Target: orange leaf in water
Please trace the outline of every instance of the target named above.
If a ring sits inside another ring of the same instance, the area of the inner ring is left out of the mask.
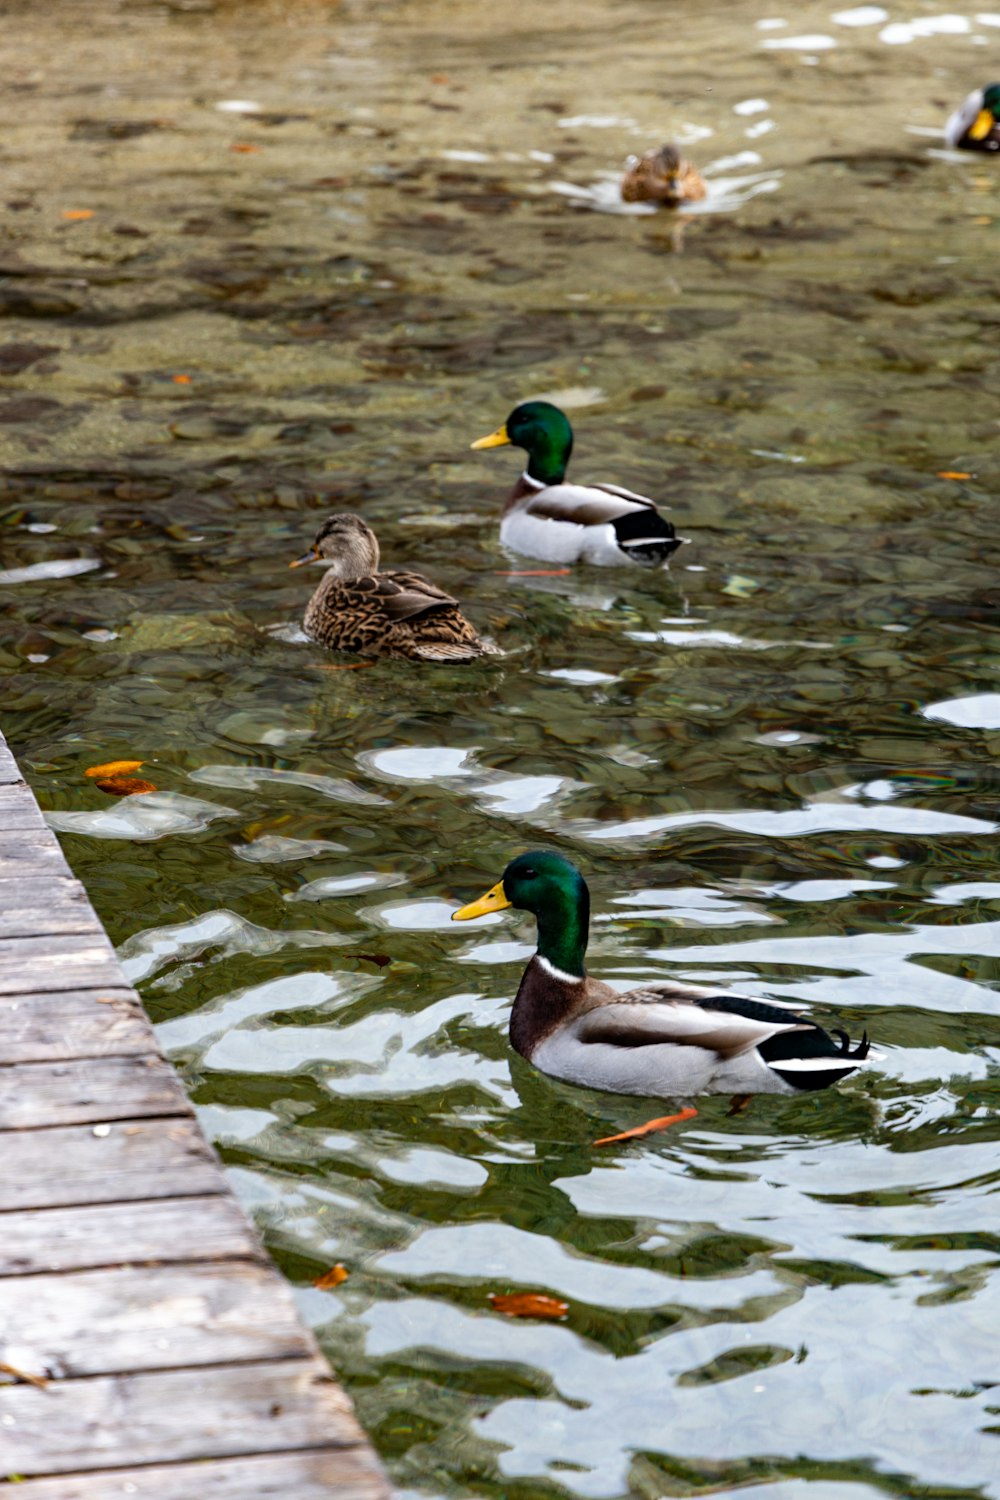
[[[429,76],[432,83],[440,85],[449,83],[451,81],[449,75],[442,73],[435,73]]]
[[[561,576],[569,575],[571,571],[568,567],[557,569],[497,571],[492,576],[509,577],[538,577]]]
[[[112,777],[129,773],[143,766],[143,760],[126,760],[122,759],[100,764],[86,768],[84,773],[87,778],[104,777]]]
[[[937,477],[949,480],[967,480],[973,477],[971,473],[962,471],[938,471]]]
[[[90,219],[94,217],[94,211],[89,209],[71,209],[62,211],[62,218],[69,221],[81,221]]]
[[[182,385],[187,385],[191,383],[192,377],[186,374],[176,374],[171,377],[173,382]]]
[[[157,787],[150,781],[135,777],[118,775],[98,780],[94,783],[97,788],[108,795],[121,796],[127,796],[151,793],[156,791]]]
[[[343,1264],[338,1263],[314,1280],[313,1285],[316,1289],[327,1290],[332,1289],[338,1286],[348,1279],[350,1273]]]
[[[510,1293],[508,1294],[489,1294],[489,1301],[496,1310],[510,1317],[531,1317],[544,1319],[557,1320],[565,1318],[569,1309],[568,1304],[543,1294],[529,1293]]]
[[[260,146],[250,143],[232,143],[229,148],[232,152],[243,154],[250,154],[260,152]]]

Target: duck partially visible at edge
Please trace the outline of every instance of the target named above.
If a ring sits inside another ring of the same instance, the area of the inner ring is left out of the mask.
[[[947,145],[958,148],[979,151],[994,152],[1000,149],[1000,83],[991,83],[982,88],[974,89],[948,119],[944,132]]]
[[[566,481],[566,472],[573,445],[572,427],[564,413],[549,402],[537,400],[519,404],[500,429],[470,445],[476,450],[512,444],[527,451],[528,463],[508,497],[500,525],[500,541],[523,555],[558,564],[578,562],[611,565],[633,562],[647,567],[661,567],[681,544],[672,525],[659,512],[655,501],[614,484],[577,484]]]
[[[326,648],[368,657],[392,657],[431,662],[461,662],[501,652],[492,642],[482,639],[460,610],[456,600],[419,574],[403,570],[379,571],[379,545],[373,532],[356,514],[338,512],[322,524],[308,553],[289,564],[293,567],[325,561],[328,570],[306,606],[303,623],[306,634]]]

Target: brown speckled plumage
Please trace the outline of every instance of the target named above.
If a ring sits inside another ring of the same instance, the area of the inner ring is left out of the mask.
[[[621,186],[621,198],[627,202],[652,202],[671,207],[703,199],[707,191],[704,181],[694,166],[682,158],[676,147],[666,143],[662,147],[647,151],[642,157],[629,157]]]
[[[344,513],[330,517],[319,530],[311,552],[300,563],[320,558],[329,562],[329,569],[307,605],[303,621],[306,634],[327,648],[368,657],[391,657],[425,661],[458,662],[499,653],[495,645],[480,638],[460,610],[455,599],[417,573],[400,570],[378,572],[379,548],[373,532],[356,516]]]

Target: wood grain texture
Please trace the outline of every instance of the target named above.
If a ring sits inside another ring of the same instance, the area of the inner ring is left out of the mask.
[[[0,1132],[0,1211],[127,1201],[227,1191],[220,1167],[192,1117],[112,1123],[107,1135],[96,1136],[91,1125],[38,1130]]]
[[[266,1260],[256,1235],[237,1203],[229,1195],[210,1196],[13,1211],[0,1215],[0,1278],[51,1271],[56,1273],[108,1266],[234,1259]]]
[[[110,987],[0,998],[0,1063],[13,1063],[147,1053],[154,1047],[149,1023],[135,994],[129,990]]]
[[[134,1056],[22,1063],[13,1067],[0,1067],[0,1131],[184,1114],[188,1104],[172,1068],[158,1055]]]
[[[37,936],[53,933],[74,933],[95,930],[95,918],[83,887],[77,881],[61,876],[45,876],[29,875],[24,878],[0,877],[0,939],[17,936]]]
[[[66,1474],[54,1479],[28,1480],[10,1492],[20,1500],[151,1500],[389,1500],[384,1479],[366,1448],[299,1452],[117,1470],[113,1473]]]
[[[123,978],[111,945],[101,929],[96,926],[82,933],[0,938],[0,995],[85,988],[107,985],[122,985]]]
[[[25,830],[15,830],[4,833],[0,842],[0,878],[9,877],[21,879],[28,875],[35,876],[58,875],[69,877],[71,873],[60,848],[48,830],[37,833]]]
[[[119,1267],[68,1274],[45,1274],[0,1280],[0,1360],[28,1373],[51,1380],[126,1372],[133,1373],[235,1362],[309,1358],[315,1354],[313,1342],[298,1321],[290,1288],[267,1267],[238,1260],[223,1267],[192,1262],[170,1267]]]
[[[45,1390],[23,1384],[0,1387],[0,1424],[7,1415],[13,1421],[0,1427],[2,1471],[30,1477],[93,1469],[312,1448],[355,1446],[363,1439],[346,1398],[324,1371],[318,1358],[200,1368],[196,1377],[184,1370],[52,1382]]]
[[[44,831],[46,826],[39,808],[29,788],[24,784],[0,784],[0,826],[7,832],[17,829]]]

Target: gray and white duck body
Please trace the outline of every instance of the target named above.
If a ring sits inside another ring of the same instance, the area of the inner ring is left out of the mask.
[[[524,448],[529,460],[507,499],[500,526],[500,542],[521,554],[555,564],[582,562],[610,567],[630,563],[652,568],[665,566],[682,541],[651,499],[614,484],[573,484],[564,479],[573,446],[572,428],[564,413],[549,402],[531,401],[517,406],[499,430],[471,444],[475,450],[510,444]]]
[[[451,920],[466,920],[510,906],[534,912],[538,922],[538,948],[524,971],[510,1016],[510,1044],[540,1070],[571,1084],[618,1093],[679,1098],[712,1093],[794,1095],[827,1087],[852,1074],[869,1056],[867,1035],[854,1048],[841,1030],[832,1034],[789,1007],[724,990],[670,982],[652,983],[622,993],[587,975],[584,963],[589,923],[589,891],[579,871],[561,855],[537,850],[512,860],[500,881],[480,899],[455,911]]]

